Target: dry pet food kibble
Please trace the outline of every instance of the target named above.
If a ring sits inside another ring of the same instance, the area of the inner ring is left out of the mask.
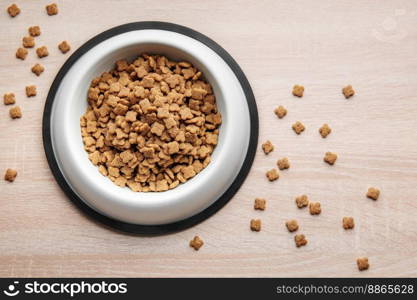
[[[20,12],[20,11],[19,7],[15,4],[11,4],[13,5],[10,5],[7,9],[8,14],[12,17],[13,17],[17,16]]]
[[[190,242],[190,244],[189,242],[190,247],[194,248],[194,250],[198,251],[203,245],[204,243],[203,241],[199,236],[195,236]]]
[[[49,16],[56,15],[58,12],[58,8],[56,3],[53,3],[48,5],[47,4],[46,9],[47,13]]]
[[[23,37],[22,42],[23,47],[28,48],[33,48],[35,46],[35,42],[33,37],[31,36],[26,36],[28,37]]]
[[[295,201],[298,208],[302,208],[308,206],[309,203],[307,195],[303,195],[296,197]]]
[[[338,157],[337,158],[337,154],[330,152],[326,152],[323,160],[330,165],[333,165],[336,161]]]
[[[287,110],[282,106],[277,106],[279,107],[275,108],[274,112],[279,119],[280,117],[280,119],[286,116],[287,112]]]
[[[293,95],[298,97],[302,97],[304,92],[304,87],[299,85],[294,85],[292,93]]]
[[[194,177],[210,163],[212,154],[218,142],[219,127],[222,122],[211,85],[202,79],[203,74],[188,62],[174,62],[164,56],[143,54],[131,62],[124,60],[117,61],[114,69],[92,80],[87,96],[88,105],[87,110],[80,119],[81,133],[85,148],[92,163],[98,167],[98,171],[121,187],[127,186],[135,192],[160,192],[172,189]]]
[[[32,26],[28,28],[28,30],[29,34],[33,37],[36,37],[40,35],[41,34],[40,27],[38,26]]]
[[[304,234],[298,234],[294,236],[294,240],[297,247],[305,246],[307,243],[307,241]]]
[[[258,233],[261,229],[261,220],[259,219],[252,219],[250,222],[250,229],[253,231],[257,231]]]
[[[319,215],[321,212],[321,206],[320,202],[311,202],[309,205],[310,214],[313,215]]]
[[[20,118],[22,117],[22,113],[20,108],[19,106],[16,106],[11,108],[10,107],[9,114],[12,119]]]
[[[36,86],[34,85],[29,85],[31,86],[26,86],[26,89],[25,87],[27,97],[32,97],[36,96],[37,92],[36,90]]]
[[[254,202],[254,209],[257,210],[263,210],[261,211],[265,210],[266,204],[266,200],[261,198],[256,198]]]
[[[31,68],[31,71],[38,76],[40,76],[40,74],[44,71],[44,67],[42,65],[38,64],[37,64],[35,65]]]
[[[358,268],[360,271],[367,270],[369,268],[369,264],[368,259],[367,257],[361,257],[363,258],[358,258],[357,260],[357,264]]]
[[[355,94],[355,92],[352,87],[353,86],[349,85],[345,87],[342,90],[343,93],[346,99],[350,98],[351,97]]]
[[[290,220],[285,223],[287,228],[289,232],[293,232],[298,230],[299,228],[298,222],[295,220]]]
[[[49,53],[46,46],[42,46],[42,47],[36,49],[36,52],[39,58],[41,58],[45,57],[49,55]]]
[[[274,181],[278,179],[279,179],[279,174],[277,170],[276,169],[272,169],[268,171],[267,170],[266,177],[267,177],[269,181]]]
[[[285,157],[280,159],[277,162],[277,166],[278,166],[280,170],[288,169],[290,168],[290,164],[288,158]]]
[[[59,50],[64,54],[68,52],[69,50],[70,52],[70,46],[67,41],[62,41],[58,46]]]
[[[298,121],[292,125],[292,129],[293,129],[295,133],[299,135],[300,134],[305,130],[305,126],[300,122]]]
[[[376,200],[378,199],[380,193],[379,189],[373,187],[369,187],[371,188],[368,188],[368,192],[367,192],[366,196],[371,199]]]
[[[17,176],[17,171],[13,169],[7,169],[5,174],[4,178],[6,181],[13,182]]]
[[[347,230],[348,229],[353,229],[354,227],[354,219],[351,217],[343,217],[343,228]]]
[[[25,60],[26,56],[27,58],[28,51],[24,48],[18,48],[16,52],[16,58],[23,60]]]
[[[4,101],[4,104],[7,105],[15,104],[16,100],[15,99],[15,94],[13,93],[7,93],[6,94],[5,93],[3,97]]]
[[[321,128],[320,127],[319,132],[322,137],[322,138],[326,138],[331,132],[331,128],[327,125],[329,124],[323,124]]]
[[[262,144],[262,148],[265,154],[268,154],[274,150],[274,147],[272,143],[269,140],[267,141],[266,142]]]

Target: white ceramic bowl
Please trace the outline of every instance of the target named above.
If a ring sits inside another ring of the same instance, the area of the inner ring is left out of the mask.
[[[173,24],[151,22],[143,22],[124,25],[126,30],[121,30],[117,27],[107,32],[96,38],[90,41],[71,57],[58,75],[49,93],[44,116],[44,138],[48,143],[46,150],[48,159],[56,177],[56,173],[62,174],[67,189],[71,190],[75,197],[100,215],[120,223],[143,226],[155,226],[177,223],[201,213],[222,197],[235,181],[242,169],[249,169],[253,158],[247,161],[250,145],[251,135],[257,135],[257,117],[253,120],[254,108],[248,105],[248,92],[253,97],[248,84],[245,88],[235,72],[222,56],[205,43],[186,33],[172,30]],[[84,149],[80,131],[80,117],[86,110],[87,105],[86,96],[91,80],[114,67],[114,62],[120,59],[133,59],[143,52],[154,54],[162,54],[176,61],[189,61],[201,70],[212,86],[223,121],[220,130],[218,143],[212,156],[212,161],[205,169],[190,180],[169,191],[141,193],[117,186],[99,173],[97,167],[90,162]],[[128,27],[134,25],[148,24],[144,27]]]

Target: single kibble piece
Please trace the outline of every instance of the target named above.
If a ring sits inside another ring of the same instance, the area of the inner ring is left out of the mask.
[[[331,128],[327,125],[329,124],[323,124],[321,128],[320,126],[319,132],[322,137],[322,138],[326,138],[331,132]]]
[[[198,236],[195,236],[190,242],[190,244],[189,242],[190,247],[194,248],[194,250],[198,251],[204,244],[203,240]]]
[[[36,96],[37,92],[36,87],[35,85],[29,85],[31,86],[26,86],[26,93],[27,97],[32,97]]]
[[[294,85],[292,93],[293,95],[299,97],[303,97],[304,89],[304,87],[300,85]]]
[[[59,50],[64,54],[68,52],[69,50],[70,52],[70,46],[67,41],[62,41],[58,46]]]
[[[343,228],[346,230],[355,228],[354,227],[354,219],[351,217],[343,217]]]
[[[278,166],[280,170],[288,169],[290,168],[290,164],[288,158],[285,157],[280,159],[277,162],[277,166]]]
[[[48,14],[50,16],[58,14],[58,8],[56,3],[53,3],[46,6],[47,15]]]
[[[16,100],[15,99],[15,94],[13,93],[7,93],[6,94],[5,93],[3,97],[4,101],[4,104],[7,105],[15,104]]]
[[[4,178],[6,181],[13,182],[17,176],[17,171],[13,169],[9,169],[11,168],[7,169],[5,174]]]
[[[330,152],[326,152],[323,160],[330,165],[333,165],[336,161],[338,157],[337,154]]]
[[[368,259],[367,257],[362,257],[357,259],[357,264],[358,268],[360,271],[367,270],[369,268],[369,264]]]
[[[298,234],[294,236],[294,240],[297,247],[305,246],[306,245],[308,241],[306,239],[304,234]]]
[[[32,26],[28,28],[28,31],[29,33],[32,37],[36,37],[40,35],[41,33],[40,27],[38,26]]]
[[[11,4],[13,5],[10,5],[7,9],[8,14],[12,17],[13,17],[17,16],[20,12],[20,8],[15,4]]]
[[[31,68],[31,71],[38,76],[40,76],[40,74],[44,71],[44,67],[42,65],[38,64],[37,64],[35,65]]]
[[[285,223],[287,228],[289,232],[293,232],[298,230],[299,228],[298,222],[295,220],[290,220]]]
[[[321,212],[321,206],[320,202],[311,202],[309,205],[310,214],[313,215],[319,215]]]
[[[42,46],[42,47],[36,49],[36,52],[39,58],[42,58],[48,56],[49,54],[48,50],[46,46]]]
[[[16,106],[11,108],[10,107],[9,114],[12,119],[20,118],[22,117],[22,113],[20,108],[19,106]]]
[[[375,200],[377,200],[380,194],[380,193],[379,189],[373,187],[369,187],[371,188],[368,188],[368,191],[366,195],[369,198]]]
[[[343,93],[346,99],[350,98],[351,97],[355,94],[355,92],[352,87],[353,86],[349,85],[345,87],[342,90]]]
[[[298,208],[302,208],[308,206],[309,203],[307,195],[303,195],[296,197],[295,201]]]
[[[274,147],[272,143],[268,140],[266,142],[262,144],[262,148],[265,154],[268,154],[274,150]]]
[[[254,209],[257,210],[263,210],[261,211],[265,210],[266,204],[266,200],[261,198],[256,198],[254,202]]]
[[[26,56],[27,58],[28,51],[24,48],[18,48],[16,52],[16,58],[23,60],[25,60]]]
[[[258,233],[261,229],[261,220],[259,219],[252,219],[250,222],[250,229],[253,231],[257,231]]]
[[[299,135],[300,134],[305,130],[305,126],[300,122],[298,121],[292,125],[292,129],[293,129],[295,133]]]
[[[266,177],[267,177],[269,181],[274,181],[278,179],[279,178],[279,174],[277,170],[276,169],[272,169],[268,171],[267,170]]]
[[[31,36],[26,36],[28,37],[23,37],[22,42],[23,47],[28,48],[33,48],[35,46],[35,42],[33,37]]]
[[[287,110],[282,106],[277,106],[279,107],[275,108],[274,112],[278,118],[282,119],[282,118],[286,116],[287,112]]]

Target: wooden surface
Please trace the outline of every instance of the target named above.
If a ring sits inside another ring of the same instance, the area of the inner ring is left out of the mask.
[[[134,1],[88,0],[58,1],[59,15],[48,18],[43,7],[51,1],[16,1],[23,12],[13,20],[4,11],[12,1],[2,1],[0,21],[0,94],[14,92],[23,111],[23,119],[10,120],[7,106],[0,107],[0,169],[2,173],[9,167],[18,169],[19,175],[13,185],[0,180],[0,276],[313,276],[417,276],[417,22],[417,1]],[[69,56],[58,52],[57,44],[66,38],[72,46],[72,51],[97,34],[118,24],[146,20],[168,21],[188,26],[214,39],[234,57],[247,75],[256,96],[260,119],[260,143],[270,138],[277,150],[265,157],[259,145],[255,161],[248,178],[238,193],[220,212],[197,226],[179,233],[157,237],[138,237],[114,232],[89,219],[71,204],[58,187],[47,165],[41,140],[41,118],[48,89],[59,68]],[[38,60],[33,49],[25,61],[15,60],[14,55],[30,25],[40,25],[43,34],[36,40],[37,46],[46,45],[51,54],[40,61],[47,70],[38,78],[29,70]],[[299,249],[295,247],[292,234],[287,232],[283,222],[290,218],[297,219],[309,242],[307,246]],[[294,196],[307,193],[311,200],[321,202],[323,211],[319,217],[295,207]],[[263,175],[283,155],[291,160],[291,170],[283,171],[279,180],[270,184]],[[335,152],[340,156],[335,166],[329,166],[321,161],[326,150]],[[371,266],[368,271],[358,272],[355,261],[358,256],[368,256]],[[188,247],[188,242],[196,234],[201,236],[205,243],[198,253]],[[379,187],[382,195],[377,202],[364,197],[369,185]],[[341,219],[345,216],[353,216],[357,225],[353,231],[342,230]],[[306,89],[304,98],[296,99],[290,93],[292,84],[303,84]],[[326,140],[319,137],[318,128],[326,121],[334,131]],[[267,209],[263,212],[253,210],[254,197],[267,198]],[[358,94],[345,101],[340,88],[351,83]],[[250,218],[262,218],[262,232],[256,233],[249,231]],[[272,112],[277,105],[284,105],[288,110],[288,116],[279,121]],[[39,94],[34,98],[24,97],[24,86],[37,84]],[[297,137],[290,127],[297,119],[305,124],[307,130]]]

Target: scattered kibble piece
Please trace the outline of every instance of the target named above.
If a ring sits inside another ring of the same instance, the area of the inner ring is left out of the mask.
[[[298,97],[302,97],[304,92],[304,87],[300,85],[294,85],[292,93],[293,95]]]
[[[198,251],[204,244],[203,240],[198,236],[195,236],[190,242],[190,244],[189,242],[190,247],[194,248],[194,250]]]
[[[323,124],[321,128],[320,127],[319,132],[322,137],[322,138],[326,138],[331,132],[331,128],[327,125],[329,124]]]
[[[42,65],[38,64],[37,64],[35,65],[31,68],[31,71],[38,76],[40,76],[40,74],[44,71],[44,67]]]
[[[22,113],[20,108],[19,106],[16,106],[11,108],[10,107],[9,114],[12,119],[20,118],[22,117]]]
[[[56,3],[53,3],[46,6],[47,15],[48,14],[50,16],[58,14],[58,8]]]
[[[3,97],[4,101],[4,104],[7,105],[15,104],[16,100],[15,99],[15,94],[13,93],[7,93],[6,94],[5,93]]]
[[[261,220],[259,219],[252,219],[250,222],[250,229],[253,231],[257,231],[258,233],[261,229]]]
[[[274,147],[272,143],[268,140],[266,142],[262,144],[262,148],[265,154],[268,154],[274,150]]]
[[[328,163],[329,165],[333,165],[336,161],[338,157],[337,154],[330,152],[326,152],[324,158],[324,162]]]
[[[41,33],[40,27],[38,26],[32,26],[28,28],[28,31],[29,33],[32,37],[36,37],[40,35]]]
[[[32,97],[36,96],[37,92],[36,90],[36,86],[34,85],[29,85],[31,86],[26,86],[26,93],[27,97]]]
[[[319,215],[321,212],[321,206],[320,202],[311,202],[309,205],[310,214],[313,215]]]
[[[347,230],[349,229],[353,229],[355,224],[354,223],[354,219],[351,217],[343,217],[343,228]]]
[[[285,223],[287,228],[289,232],[293,232],[298,230],[299,228],[298,222],[295,220],[290,220]]]
[[[290,164],[288,158],[285,157],[280,159],[277,162],[277,166],[278,166],[280,170],[288,169],[290,168]]]
[[[266,177],[267,177],[269,181],[274,181],[278,179],[279,178],[279,174],[277,170],[276,169],[272,169],[268,171],[267,170]]]
[[[295,201],[297,205],[298,208],[302,208],[308,206],[309,203],[307,195],[302,195],[297,197],[296,197]]]
[[[279,107],[275,108],[274,112],[278,118],[282,119],[282,118],[286,116],[287,112],[287,110],[282,106],[277,106]]]
[[[26,36],[28,37],[23,37],[22,42],[23,47],[28,48],[33,48],[35,46],[35,42],[33,37],[31,36]]]
[[[16,52],[16,58],[23,60],[25,60],[27,56],[28,52],[25,48],[18,48]]]
[[[48,50],[46,46],[42,46],[42,47],[36,49],[36,52],[39,58],[42,58],[48,56],[49,54]]]
[[[355,92],[352,87],[353,86],[349,85],[345,87],[342,90],[343,93],[346,99],[350,98],[351,97],[355,94]]]
[[[6,171],[4,178],[6,181],[13,182],[17,176],[17,171],[13,169],[8,168]]]
[[[367,257],[362,257],[357,259],[357,265],[359,270],[362,271],[367,270],[369,268],[369,264],[368,259]]]
[[[300,122],[298,121],[292,125],[292,129],[296,132],[295,133],[299,135],[300,134],[305,130],[305,126]]]
[[[371,188],[368,188],[368,192],[367,192],[366,196],[371,199],[376,200],[378,199],[380,193],[379,189],[373,187],[369,187]]]
[[[295,243],[297,247],[305,246],[306,245],[308,241],[306,239],[304,234],[298,234],[294,236]]]
[[[19,7],[15,4],[11,4],[13,5],[10,5],[7,9],[8,14],[12,17],[13,17],[17,16],[20,12],[21,11]]]
[[[261,211],[265,210],[266,204],[266,200],[261,198],[256,198],[254,202],[254,209],[257,210],[263,210]]]
[[[70,52],[70,46],[67,41],[62,41],[58,46],[59,50],[64,54],[68,52],[69,50]]]

